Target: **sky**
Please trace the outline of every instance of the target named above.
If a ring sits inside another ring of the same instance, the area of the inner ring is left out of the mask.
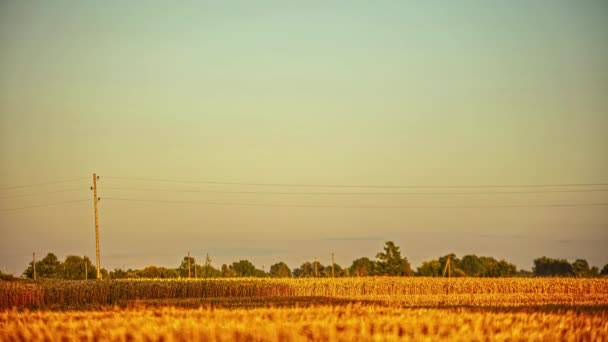
[[[292,268],[318,257],[321,264],[330,264],[332,251],[337,263],[347,267],[356,257],[373,257],[392,239],[414,266],[447,253],[487,255],[508,260],[529,271],[536,257],[583,258],[600,268],[608,261],[608,206],[544,206],[559,204],[607,204],[608,173],[608,4],[604,1],[546,1],[410,1],[286,2],[282,1],[146,2],[1,1],[0,15],[0,270],[20,275],[33,255],[95,255],[92,173],[98,174],[101,267],[141,268],[151,264],[175,268],[188,251],[200,261],[208,252],[215,267],[245,258],[268,270],[273,263],[284,260]],[[203,182],[271,184],[413,186],[422,188],[367,188],[212,184]],[[540,185],[597,184],[592,186],[505,188],[454,188],[459,186]],[[490,194],[462,194],[463,192],[504,192]],[[190,180],[187,184],[157,180]],[[263,204],[272,206],[245,206],[224,204]],[[542,193],[503,193],[534,190]]]

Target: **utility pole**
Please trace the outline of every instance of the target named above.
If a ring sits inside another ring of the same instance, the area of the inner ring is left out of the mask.
[[[33,278],[35,282],[37,278],[36,269],[36,260],[35,253],[33,253]]]
[[[334,257],[334,253],[332,253],[332,277],[336,276],[335,275],[335,270],[334,272],[335,264]]]
[[[85,269],[85,280],[88,280],[88,266],[86,260],[86,256],[83,257],[83,258]]]
[[[194,278],[197,278],[197,271],[195,259],[193,259],[194,276]]]
[[[446,262],[446,264],[443,271],[443,274],[444,278],[447,270],[448,276],[449,279],[451,275],[451,260],[450,256],[448,256]]]
[[[97,194],[97,180],[100,178],[93,172],[93,185],[92,189],[94,193],[94,203],[95,225],[96,249],[96,261],[97,275],[97,279],[101,279],[100,266],[100,254],[99,235],[98,202],[100,199]]]
[[[188,261],[188,278],[192,277],[191,276],[190,260],[190,252],[188,252],[188,257],[187,255]]]
[[[318,277],[318,257],[315,257],[315,261],[314,266],[315,277]]]

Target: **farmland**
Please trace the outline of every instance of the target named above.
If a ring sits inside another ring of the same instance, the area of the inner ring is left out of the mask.
[[[518,339],[551,340],[608,340],[608,283],[607,279],[517,278],[488,279],[484,278],[435,278],[372,277],[332,279],[245,279],[152,280],[0,282],[0,340],[91,339],[95,338],[125,340],[131,339],[212,340],[363,340],[381,339],[416,340],[427,338],[460,339],[466,340],[492,338],[496,340]]]

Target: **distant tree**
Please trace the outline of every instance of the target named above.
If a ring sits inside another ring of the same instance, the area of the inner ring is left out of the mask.
[[[515,265],[508,262],[504,260],[499,260],[501,261],[496,262],[492,268],[488,269],[486,276],[491,277],[513,277],[517,275],[517,269]]]
[[[88,257],[82,257],[74,255],[68,255],[64,261],[61,266],[61,279],[71,280],[96,279],[96,268]]]
[[[37,278],[43,279],[44,278],[50,279],[55,278],[61,278],[61,263],[56,256],[52,253],[48,253],[42,260],[36,262],[36,270]],[[27,278],[33,278],[33,264],[31,261],[28,268],[23,272],[23,276]]]
[[[379,253],[375,256],[379,260],[378,263],[379,269],[381,274],[392,276],[409,276],[413,275],[413,271],[411,270],[411,266],[406,258],[401,256],[400,248],[391,241],[386,241],[384,248],[384,252]]]
[[[16,279],[12,274],[8,274],[1,271],[0,272],[0,280],[9,281],[15,280]]]
[[[124,270],[120,268],[116,268],[108,274],[111,279],[124,279],[128,278],[127,276],[130,270]]]
[[[608,264],[605,264],[602,269],[600,273],[600,275],[604,276],[608,276]]]
[[[334,264],[334,277],[342,277],[346,276],[346,272],[345,271],[340,265],[336,264]],[[326,277],[332,277],[332,265],[326,265],[320,272],[321,276]]]
[[[487,268],[479,257],[475,255],[465,255],[462,259],[460,263],[460,267],[464,273],[468,276],[473,277],[480,277],[487,276]],[[492,257],[491,259],[493,262],[495,265],[495,261]]]
[[[231,268],[234,272],[236,277],[249,277],[260,276],[263,271],[257,270],[251,262],[247,260],[241,260],[237,262],[233,262]]]
[[[225,264],[222,264],[220,272],[222,277],[230,278],[235,277],[236,277],[236,273],[232,268]]]
[[[280,278],[287,277],[291,277],[291,271],[287,265],[283,262],[273,264],[270,268],[269,273],[270,278],[271,277]]]
[[[365,257],[354,260],[350,268],[350,272],[351,276],[363,277],[366,276],[371,276],[375,274],[376,264],[375,262],[366,257]]]
[[[421,266],[418,268],[416,273],[418,276],[433,277],[438,277],[442,276],[442,266],[441,264],[438,260],[434,259],[432,260],[423,262]]]
[[[544,257],[533,260],[534,264],[533,271],[536,276],[551,276],[566,277],[574,275],[574,271],[572,266],[567,260],[563,259],[556,259]]]
[[[182,260],[177,270],[180,277],[185,278],[186,278],[190,275],[190,277],[195,277],[194,273],[195,259],[196,258],[192,257],[185,256]],[[190,264],[190,272],[189,272],[188,268]],[[189,261],[187,260],[190,259]]]
[[[454,253],[450,253],[450,254],[443,256],[438,259],[441,265],[442,274],[443,276],[443,272],[446,268],[448,258],[450,261],[450,273],[449,275],[453,277],[461,277],[466,276],[466,273],[462,270],[461,261]]]
[[[208,253],[206,256],[204,265],[200,265],[200,271],[199,273],[201,278],[210,278],[219,277],[221,276],[221,272],[211,266],[211,261],[212,261]]]
[[[312,263],[308,262],[304,262],[300,267],[293,270],[293,276],[296,277],[313,277],[314,275],[314,267]]]
[[[572,264],[572,268],[573,272],[576,277],[586,277],[590,276],[591,272],[589,265],[587,261],[583,259],[578,259],[573,263]]]

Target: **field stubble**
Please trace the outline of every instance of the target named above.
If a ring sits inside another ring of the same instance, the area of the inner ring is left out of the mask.
[[[311,279],[238,279],[81,281],[0,282],[0,340],[60,340],[64,338],[84,340],[159,340],[259,341],[312,340],[357,341],[376,340],[525,340],[608,341],[608,279],[489,279],[469,278],[449,279],[427,278],[384,278]]]

